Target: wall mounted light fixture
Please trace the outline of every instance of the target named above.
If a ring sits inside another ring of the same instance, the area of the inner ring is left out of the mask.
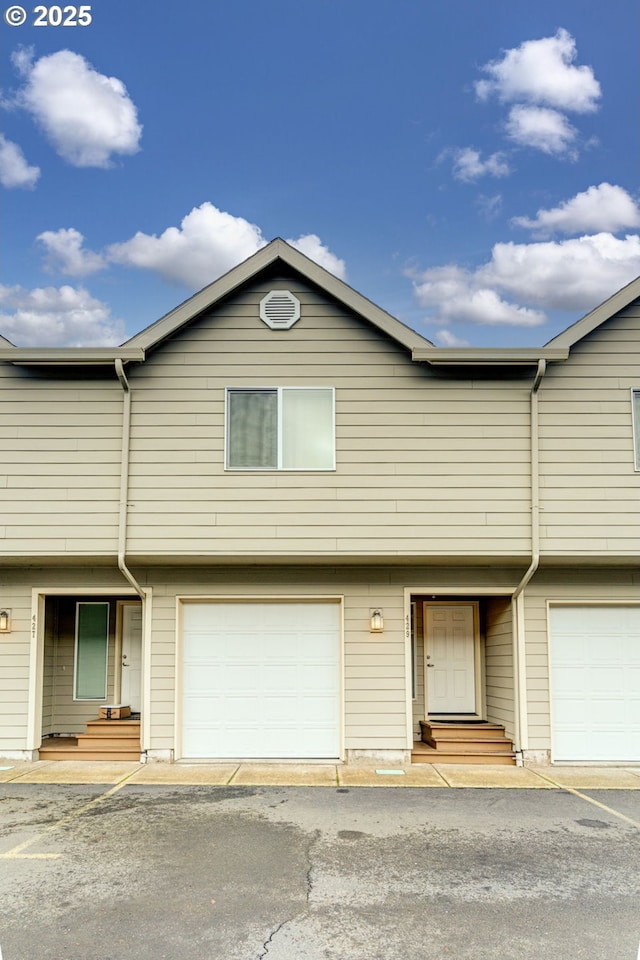
[[[0,633],[5,634],[11,632],[11,610],[7,608],[2,608],[4,609],[0,609]]]
[[[384,628],[383,612],[380,608],[370,609],[370,633],[379,633],[383,632]]]

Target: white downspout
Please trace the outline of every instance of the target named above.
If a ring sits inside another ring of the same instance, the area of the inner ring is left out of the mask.
[[[115,370],[123,390],[122,438],[119,507],[118,538],[118,568],[140,597],[142,602],[143,645],[142,656],[143,684],[141,722],[141,759],[145,762],[150,744],[148,714],[150,707],[150,689],[149,654],[151,609],[147,592],[137,581],[126,565],[127,524],[130,445],[131,397],[129,384],[124,372],[123,362],[119,359],[115,359]]]
[[[126,564],[127,517],[128,497],[131,404],[131,397],[129,384],[124,372],[123,362],[119,359],[115,359],[115,370],[123,390],[122,446],[121,457],[118,538],[118,568],[144,602],[146,598],[146,593],[136,580]]]
[[[518,757],[518,763],[522,765],[522,752],[528,748],[528,713],[524,590],[538,569],[540,558],[540,510],[539,487],[539,424],[538,391],[546,370],[546,360],[539,358],[536,376],[530,393],[530,446],[531,468],[530,487],[531,495],[531,563],[516,588],[512,597],[513,643],[515,682],[515,722],[516,746]]]

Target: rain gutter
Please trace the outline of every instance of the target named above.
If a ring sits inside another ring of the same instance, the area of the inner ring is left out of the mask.
[[[517,586],[512,597],[513,645],[515,685],[515,722],[516,745],[521,763],[522,751],[528,749],[529,738],[528,731],[528,706],[527,689],[524,591],[539,567],[540,557],[540,507],[539,484],[539,423],[538,392],[547,367],[547,360],[540,357],[530,396],[530,446],[531,468],[530,476],[531,558],[530,564]]]

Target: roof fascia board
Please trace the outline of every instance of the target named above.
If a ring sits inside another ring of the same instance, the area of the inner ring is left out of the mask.
[[[261,271],[279,259],[394,339],[410,350],[418,347],[435,349],[429,341],[360,294],[344,282],[279,238],[272,241],[249,258],[209,285],[159,320],[126,342],[126,346],[140,346],[147,350],[151,349],[204,311],[251,279]]]
[[[144,349],[151,349],[167,337],[174,333],[196,316],[236,289],[258,272],[268,266],[277,259],[277,252],[269,244],[179,305],[163,317],[126,341],[127,347],[140,346]]]
[[[601,304],[547,343],[545,347],[565,347],[569,348],[589,334],[603,323],[610,319],[617,313],[627,307],[640,296],[640,276],[632,281]]]
[[[127,347],[105,348],[84,348],[80,347],[60,348],[23,348],[15,347],[7,349],[0,347],[0,360],[26,365],[54,365],[59,366],[82,365],[112,365],[117,358],[124,362],[133,361],[143,361],[145,357],[144,349]]]
[[[568,348],[458,348],[435,348],[431,350],[421,349],[413,349],[412,356],[414,361],[425,361],[433,365],[470,366],[536,366],[539,360],[554,361],[563,361],[567,359],[569,354]]]

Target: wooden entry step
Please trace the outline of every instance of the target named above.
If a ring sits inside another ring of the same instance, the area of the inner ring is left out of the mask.
[[[44,760],[119,761],[140,761],[140,720],[93,720],[86,724],[87,732],[71,737],[53,737],[45,740],[39,750],[39,759]]]
[[[512,743],[505,735],[505,729],[502,725],[485,722],[443,722],[432,719],[420,722],[423,742],[414,744],[412,755],[412,763],[454,763],[515,765],[516,761]]]
[[[78,736],[100,739],[105,737],[112,738],[123,738],[140,737],[140,720],[126,718],[122,720],[114,720],[98,719],[86,722],[86,733]]]

